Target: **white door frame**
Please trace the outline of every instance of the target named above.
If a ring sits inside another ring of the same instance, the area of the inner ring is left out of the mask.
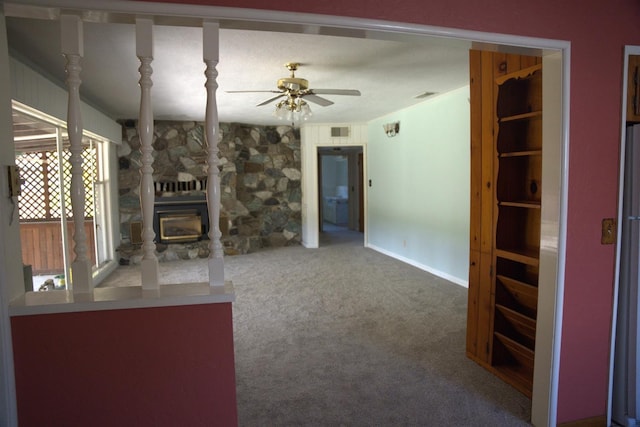
[[[552,82],[559,91],[552,95],[551,105],[547,105],[547,97],[543,98],[545,115],[544,127],[550,121],[556,128],[542,132],[554,139],[544,141],[546,151],[550,149],[556,154],[546,165],[543,159],[543,181],[548,176],[545,192],[555,204],[552,211],[545,215],[545,205],[543,200],[543,219],[548,220],[541,252],[541,274],[546,271],[551,281],[548,286],[539,302],[539,313],[554,313],[550,322],[539,322],[536,343],[536,364],[532,405],[532,422],[536,425],[556,425],[558,380],[563,301],[567,211],[569,135],[569,71],[570,43],[566,41],[508,35],[421,25],[345,17],[274,11],[179,4],[100,0],[15,0],[13,4],[4,4],[5,15],[9,16],[27,13],[31,6],[62,7],[67,10],[100,10],[103,17],[112,12],[134,19],[136,15],[158,15],[166,21],[172,16],[190,19],[196,24],[206,20],[218,20],[223,28],[237,25],[258,30],[316,32],[321,29],[328,34],[352,36],[356,31],[363,36],[372,37],[412,38],[433,36],[448,39],[457,44],[479,42],[482,48],[488,50],[500,48],[514,53],[531,54],[532,50],[543,56],[545,83]],[[13,368],[10,355],[3,366],[0,402],[3,407],[15,408],[15,392],[13,382]],[[11,351],[10,329],[3,327],[0,331],[0,350]],[[10,93],[7,83],[0,88],[0,102],[9,105]],[[2,324],[6,326],[8,300],[4,298],[0,311]],[[0,285],[6,297],[9,285],[1,279],[7,275],[0,274]],[[5,258],[0,267],[4,271],[10,268],[7,263],[14,262]],[[544,372],[538,369],[538,358],[545,365],[550,371]],[[0,220],[8,223],[7,213],[0,209]],[[306,221],[313,220],[317,225],[317,218],[306,217]],[[7,242],[13,246],[19,246],[19,242]],[[559,120],[546,120],[549,116]],[[303,214],[303,230],[305,218]]]
[[[305,142],[303,137],[302,159],[303,191],[303,203],[305,214],[302,218],[303,241],[302,244],[307,248],[319,248],[319,225],[322,207],[319,202],[320,196],[319,188],[322,184],[319,178],[320,172],[318,169],[318,164],[320,156],[319,149],[325,147],[329,147],[360,148],[363,155],[363,167],[362,171],[363,179],[363,184],[360,190],[363,194],[364,204],[364,210],[363,214],[365,226],[364,237],[364,246],[367,247],[367,223],[366,219],[367,213],[367,192],[364,177],[366,177],[366,142],[360,142],[333,144],[324,142],[316,144],[307,144],[308,146],[304,146]],[[351,210],[349,210],[349,224],[351,224],[352,218]],[[315,226],[310,218],[316,217]],[[351,206],[353,198],[349,195],[349,202]],[[313,167],[312,164],[315,165],[315,172],[308,167]],[[355,201],[359,204],[359,199]]]

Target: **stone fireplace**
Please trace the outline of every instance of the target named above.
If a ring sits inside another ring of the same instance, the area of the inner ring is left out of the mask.
[[[219,148],[220,152],[221,208],[220,229],[222,233],[222,243],[227,255],[248,253],[264,247],[299,244],[301,227],[300,144],[298,131],[288,126],[263,126],[221,123]],[[158,257],[160,261],[208,256],[208,244],[209,220],[206,202],[207,157],[202,123],[192,122],[155,121],[153,146],[155,192],[154,221]],[[135,121],[123,121],[123,142],[118,151],[121,234],[120,258],[125,262],[137,263],[141,257],[138,239],[132,238],[132,224],[141,222],[139,191],[141,157]],[[160,226],[168,226],[168,232],[163,232]],[[200,224],[199,237],[196,223],[199,218]]]

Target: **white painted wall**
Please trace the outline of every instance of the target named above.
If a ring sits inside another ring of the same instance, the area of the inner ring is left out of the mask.
[[[68,95],[66,89],[57,85],[13,57],[9,57],[9,61],[11,77],[11,98],[19,102],[64,122],[67,118],[67,105]],[[81,107],[82,120],[84,129],[120,144],[122,139],[122,129],[120,125],[104,114],[86,103],[82,102]]]
[[[366,188],[368,196],[367,209],[368,246],[419,267],[464,286],[468,285],[470,164],[470,124],[469,87],[467,86],[373,121],[368,124],[367,176],[365,182],[371,179],[371,186]],[[383,131],[383,124],[400,121],[400,132],[394,137],[388,137]]]

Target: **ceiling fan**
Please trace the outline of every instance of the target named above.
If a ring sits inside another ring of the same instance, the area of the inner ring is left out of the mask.
[[[286,98],[276,104],[276,116],[284,118],[291,113],[302,113],[303,119],[308,118],[311,114],[310,108],[305,101],[309,101],[324,107],[334,104],[333,102],[318,95],[337,95],[360,96],[360,91],[351,89],[310,89],[308,80],[294,76],[300,64],[293,62],[285,63],[285,67],[292,73],[289,77],[280,78],[277,82],[277,88],[280,90],[250,90],[228,91],[226,93],[252,93],[263,92],[274,93],[278,94],[256,105],[261,106],[266,105],[281,98]]]

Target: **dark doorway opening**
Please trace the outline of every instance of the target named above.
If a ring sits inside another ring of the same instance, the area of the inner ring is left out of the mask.
[[[318,183],[319,229],[320,233],[364,232],[364,190],[363,186],[364,162],[363,150],[362,146],[341,146],[337,147],[318,147]]]

